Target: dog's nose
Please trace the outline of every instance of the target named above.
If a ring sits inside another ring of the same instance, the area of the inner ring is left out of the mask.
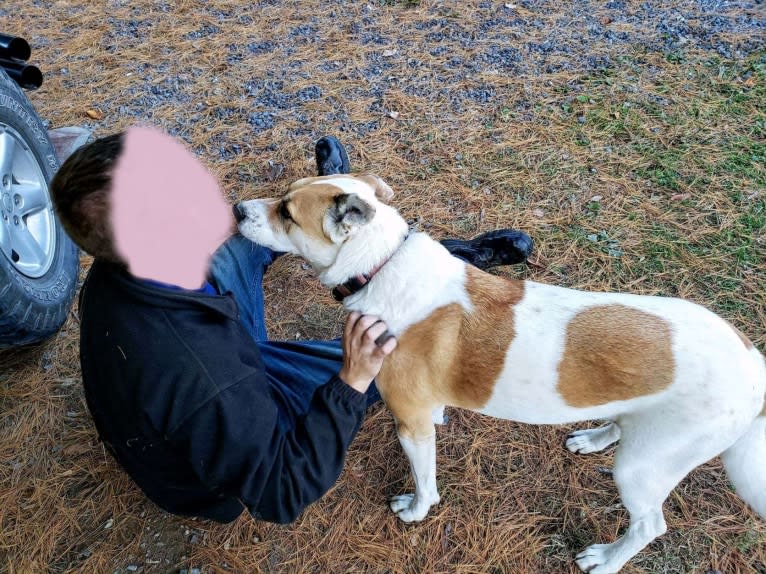
[[[244,211],[241,206],[242,205],[238,203],[233,205],[233,212],[236,222],[239,223],[245,219],[246,219],[246,215]]]

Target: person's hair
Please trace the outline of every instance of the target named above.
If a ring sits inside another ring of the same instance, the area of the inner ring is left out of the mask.
[[[50,191],[54,207],[64,228],[73,241],[83,250],[90,255],[119,264],[125,264],[115,248],[111,225],[110,202],[113,168],[123,149],[123,134],[119,133],[98,139],[76,150],[62,165],[51,182]]]

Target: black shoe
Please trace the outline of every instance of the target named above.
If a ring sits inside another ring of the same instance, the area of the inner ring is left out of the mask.
[[[325,136],[317,141],[315,148],[315,153],[318,175],[322,176],[338,174],[346,174],[350,173],[350,166],[348,156],[344,147],[337,138],[330,136]]]
[[[483,270],[492,267],[502,265],[510,265],[526,261],[533,249],[533,241],[530,236],[520,231],[509,229],[501,229],[482,234],[468,241],[453,239],[446,239],[441,241],[442,245],[453,255]]]

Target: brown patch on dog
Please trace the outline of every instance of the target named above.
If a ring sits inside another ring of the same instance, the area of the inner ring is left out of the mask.
[[[358,179],[351,176],[345,175],[341,176],[325,176],[317,178],[305,178],[291,185],[290,190],[282,199],[291,216],[292,221],[286,221],[279,214],[279,203],[270,210],[270,217],[284,225],[285,230],[289,231],[289,225],[298,225],[307,234],[315,238],[328,242],[332,242],[331,238],[326,234],[323,226],[325,213],[330,209],[336,208],[339,204],[336,200],[341,196],[347,196],[346,191],[330,183],[311,183],[312,181],[335,177],[342,177],[350,179]],[[347,200],[356,202],[356,207],[363,207],[362,213],[370,218],[375,211],[374,207],[356,196],[350,195]],[[301,182],[305,182],[301,186],[295,185]],[[363,181],[368,185],[373,185],[367,181]]]
[[[740,339],[747,350],[751,350],[754,346],[747,336],[742,333],[739,329],[732,324],[727,321],[727,323]]]
[[[399,425],[399,433],[412,437],[430,436],[434,428],[430,421],[430,409],[446,402],[445,391],[450,389],[452,367],[464,312],[460,304],[450,304],[435,310],[430,316],[409,328],[398,337],[397,347],[386,359],[376,380],[380,393]]]
[[[471,266],[466,266],[466,287],[474,307],[472,311],[465,310],[460,304],[450,304],[436,310],[427,318],[412,326],[399,336],[396,350],[387,358],[377,379],[381,394],[400,425],[400,432],[409,436],[420,436],[433,427],[430,421],[430,409],[443,404],[473,409],[480,408],[488,402],[503,367],[507,351],[515,335],[514,324],[514,306],[523,298],[524,282],[506,280],[483,272]]]
[[[337,178],[351,179],[361,181],[368,185],[374,190],[376,198],[385,202],[393,198],[394,192],[392,188],[380,177],[372,173],[363,173],[361,174],[336,174],[325,176],[313,176],[300,179],[290,184],[289,189],[290,191],[298,189],[317,181],[326,180]],[[318,183],[314,185],[324,185]]]
[[[278,229],[286,231],[286,227],[285,223],[279,214],[279,209],[280,203],[284,200],[276,199],[264,199],[263,202],[267,204],[267,215],[269,223],[269,227],[272,229]]]
[[[485,273],[468,264],[466,268],[466,287],[474,307],[473,312],[465,314],[460,335],[461,355],[458,365],[460,375],[454,379],[452,390],[455,397],[462,402],[460,406],[476,409],[485,405],[493,392],[494,386],[503,368],[507,352],[515,335],[514,313],[515,307],[523,297],[526,285],[521,281],[511,281]]]
[[[343,193],[339,188],[326,184],[313,184],[309,188],[303,187],[294,190],[286,195],[283,201],[287,202],[288,209],[295,224],[301,227],[304,232],[318,239],[330,241],[323,228],[324,214],[335,205],[335,197]],[[275,208],[275,216],[278,217],[278,204]]]
[[[614,304],[589,308],[576,315],[567,326],[565,350],[559,366],[558,390],[568,405],[576,407],[590,407],[618,400],[626,400],[659,392],[669,386],[673,381],[675,365],[672,350],[672,333],[670,325],[660,317],[623,305]]]

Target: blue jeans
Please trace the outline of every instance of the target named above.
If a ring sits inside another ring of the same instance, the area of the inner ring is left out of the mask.
[[[219,294],[230,292],[237,303],[241,321],[253,339],[261,354],[272,393],[280,414],[280,427],[284,430],[292,428],[297,420],[307,412],[316,389],[330,380],[332,376],[338,374],[343,364],[341,340],[319,341],[269,341],[266,333],[262,282],[264,274],[269,265],[280,255],[239,235],[233,235],[213,255],[210,266],[210,281]],[[380,396],[373,382],[367,393],[368,406],[380,400]]]

